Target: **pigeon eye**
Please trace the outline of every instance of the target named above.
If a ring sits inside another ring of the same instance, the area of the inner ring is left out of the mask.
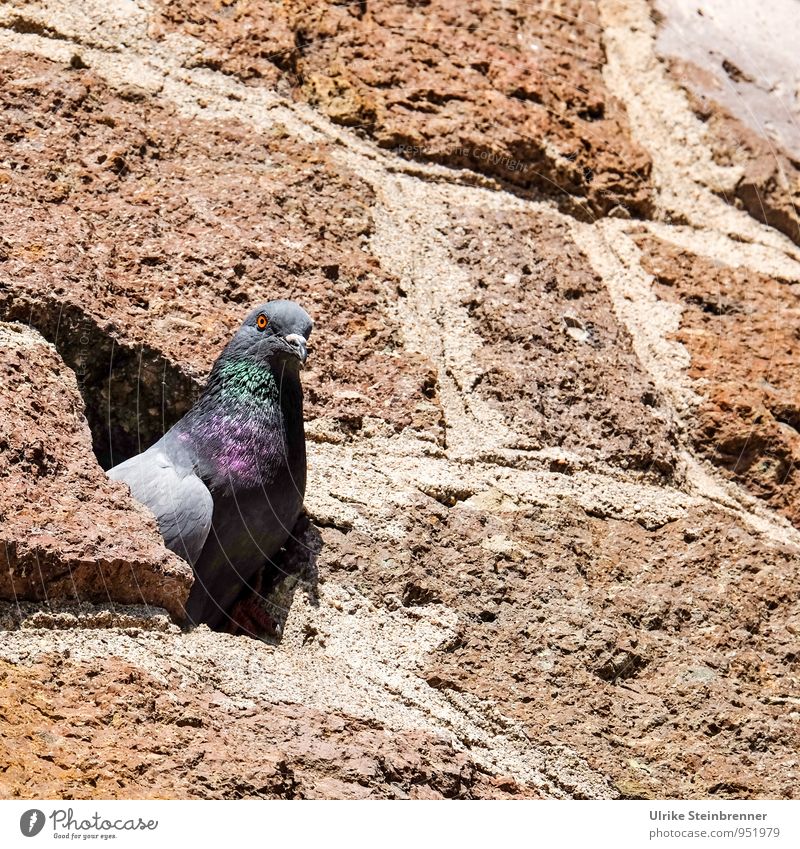
[[[262,313],[257,317],[256,324],[257,328],[262,331],[267,327],[268,323],[268,319],[266,315]]]

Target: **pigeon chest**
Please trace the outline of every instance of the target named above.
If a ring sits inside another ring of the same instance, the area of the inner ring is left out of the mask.
[[[283,379],[278,383],[272,374],[264,370],[245,371],[241,367],[232,373],[215,403],[191,431],[190,438],[197,456],[198,474],[207,486],[214,501],[213,528],[227,547],[246,559],[249,553],[243,549],[253,545],[263,549],[282,543],[302,507],[306,481],[306,459],[302,412],[302,395],[298,380]]]
[[[262,562],[265,555],[270,556],[284,543],[302,508],[306,481],[305,454],[294,451],[284,429],[272,430],[267,437],[261,429],[254,433],[248,426],[239,431],[228,429],[216,456],[214,473],[209,487],[214,501],[213,530],[223,550],[243,570],[248,563]]]
[[[261,488],[270,488],[281,483],[295,465],[289,440],[281,417],[260,418],[235,416],[223,418],[211,432],[206,444],[209,467],[207,474],[211,492],[255,490]]]

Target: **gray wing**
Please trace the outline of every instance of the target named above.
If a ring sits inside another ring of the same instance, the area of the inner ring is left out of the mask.
[[[193,565],[200,556],[211,526],[213,511],[213,499],[208,489],[189,464],[182,464],[171,459],[162,440],[146,451],[114,467],[107,473],[110,478],[128,483],[134,497],[154,513],[167,548],[173,551]]]

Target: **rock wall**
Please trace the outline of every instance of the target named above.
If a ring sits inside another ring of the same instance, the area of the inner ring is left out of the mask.
[[[10,797],[757,798],[797,796],[800,712],[800,515],[798,511],[800,250],[797,226],[798,66],[765,56],[762,32],[796,45],[799,25],[782,2],[758,11],[760,27],[746,27],[747,5],[610,0],[545,4],[441,1],[346,4],[244,0],[119,3],[11,0],[0,4],[0,97],[4,121],[0,162],[0,596],[0,795]],[[212,362],[251,304],[276,295],[297,298],[317,321],[306,375],[310,529],[263,600],[276,622],[275,637],[263,641],[174,625],[192,578],[184,564],[162,548],[152,517],[101,470],[148,445],[189,408]]]

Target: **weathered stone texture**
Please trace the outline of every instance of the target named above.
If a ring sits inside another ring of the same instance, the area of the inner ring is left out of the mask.
[[[324,112],[333,121],[373,137],[379,145],[402,156],[478,171],[513,187],[536,190],[584,217],[603,215],[617,207],[637,216],[650,208],[649,157],[630,138],[624,109],[607,91],[602,80],[603,48],[595,2],[568,1],[551,8],[524,2],[497,4],[490,0],[410,2],[388,0],[359,4],[266,2],[221,4],[208,0],[163,3],[153,25],[158,34],[178,31],[200,40],[202,47],[190,61],[254,82],[276,85]]]
[[[0,373],[3,379],[0,403],[0,596],[6,599],[47,601],[64,599],[156,605],[180,617],[193,578],[186,562],[165,550],[152,514],[134,502],[124,488],[108,480],[95,460],[75,376],[39,334],[18,324],[1,323],[0,328]]]
[[[796,7],[790,0],[777,0],[767,10],[741,0],[707,0],[689,4],[676,0],[657,0],[655,5],[660,21],[658,49],[676,81],[685,88],[693,108],[706,125],[714,159],[720,164],[741,169],[729,199],[758,220],[778,229],[800,245],[800,70],[795,53],[800,31]]]
[[[736,22],[711,0],[687,17],[680,3],[631,0],[539,4],[444,0],[350,4],[232,0],[139,4],[10,1],[0,6],[0,597],[0,795],[15,797],[344,798],[796,798],[800,675],[797,322],[800,279],[792,121],[777,120],[792,81],[769,64],[761,80],[737,46]],[[177,626],[191,571],[161,546],[153,518],[101,470],[155,441],[191,404],[212,362],[251,304],[276,296],[299,299],[316,321],[305,384],[309,448],[308,527],[257,599],[276,624],[262,639]],[[765,33],[781,27],[783,1],[759,13]]]
[[[704,394],[697,413],[692,437],[699,451],[754,494],[785,514],[796,525],[800,525],[800,431],[800,376],[796,365],[800,360],[800,282],[776,278],[741,268],[730,268],[657,240],[644,237],[638,240],[644,252],[643,267],[655,276],[655,289],[661,297],[682,306],[681,326],[675,336],[691,353],[690,374]]]

